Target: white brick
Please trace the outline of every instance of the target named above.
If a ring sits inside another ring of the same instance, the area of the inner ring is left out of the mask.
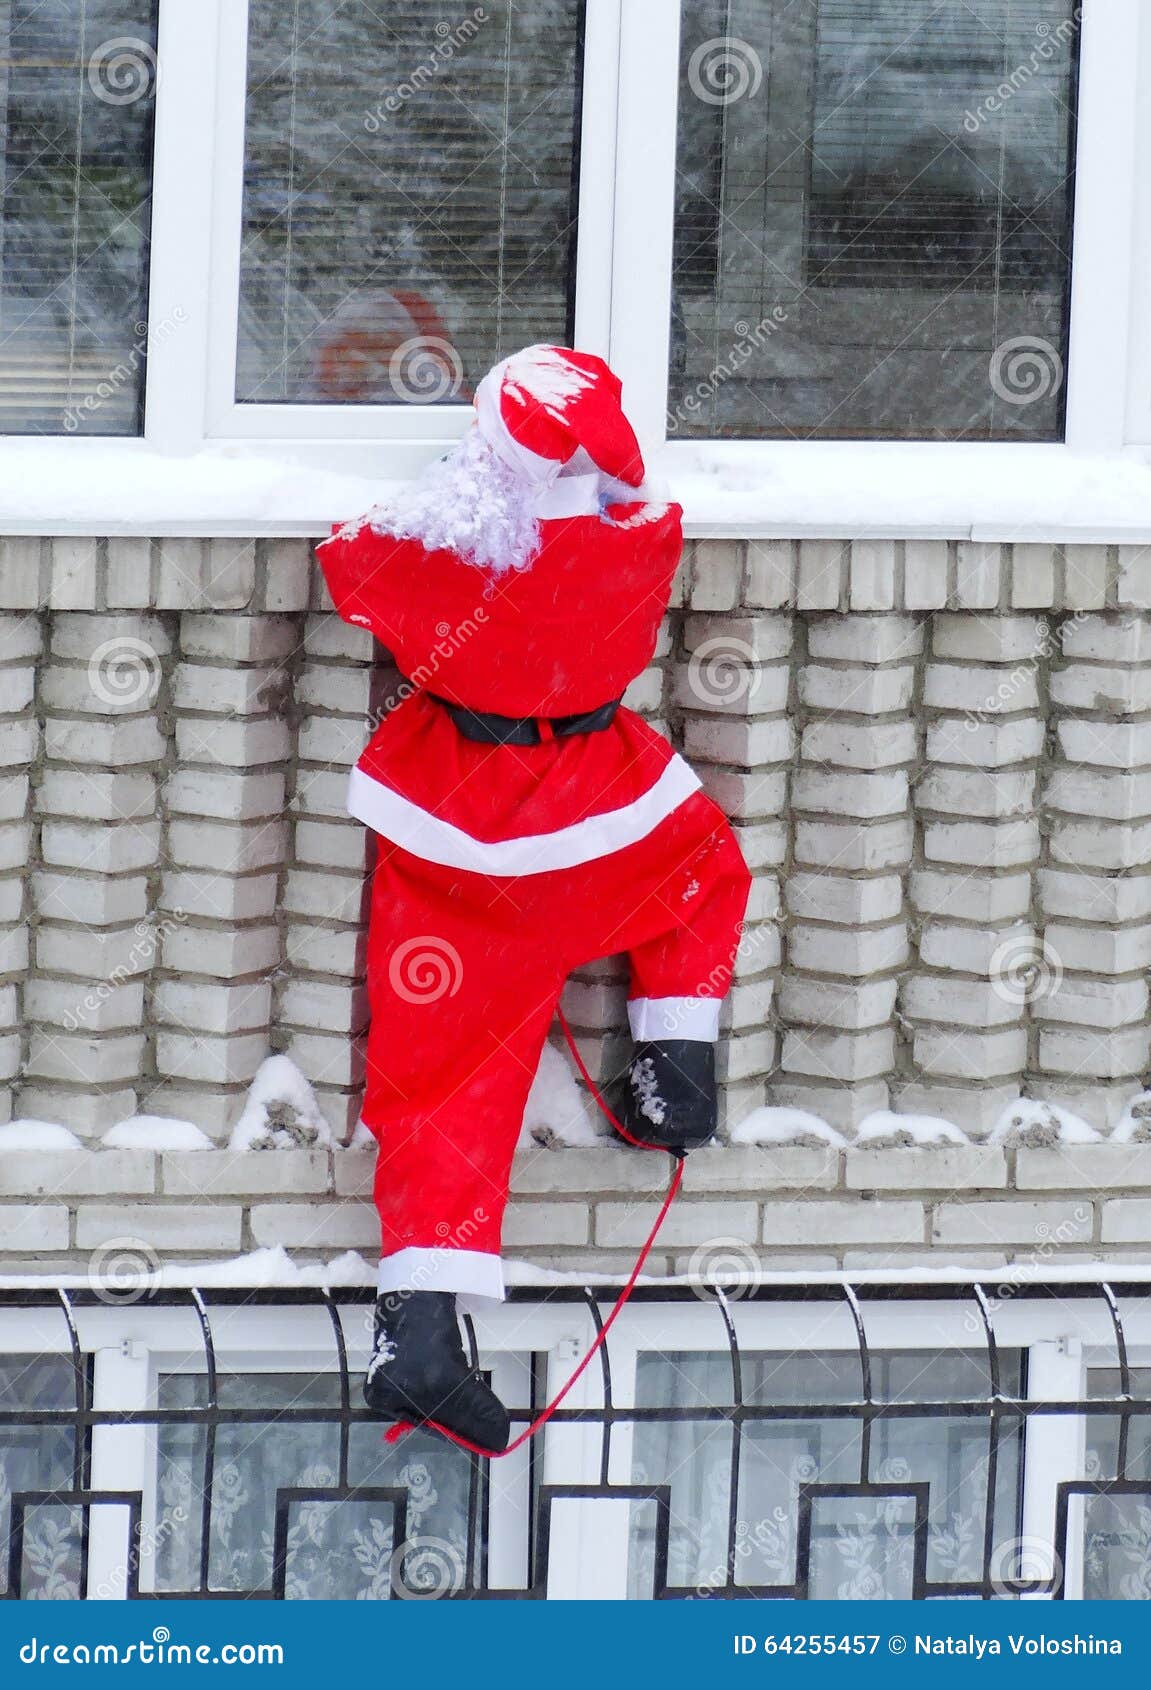
[[[55,610],[95,610],[99,561],[99,542],[94,538],[57,538],[51,543],[49,606]]]
[[[957,576],[956,601],[960,608],[971,610],[993,609],[999,603],[1001,583],[1002,549],[998,544],[962,541],[957,546]]]
[[[907,540],[905,544],[905,605],[908,610],[927,610],[942,609],[947,602],[948,592],[949,543],[945,540]]]
[[[1145,1243],[1151,1240],[1151,1199],[1117,1199],[1103,1204],[1101,1237],[1104,1243]]]
[[[733,608],[738,601],[742,575],[742,542],[727,540],[698,540],[692,548],[692,573],[691,602],[693,609],[722,611]]]
[[[806,1203],[769,1202],[764,1205],[762,1239],[766,1245],[800,1245],[923,1244],[925,1236],[924,1208],[920,1202],[862,1201],[855,1198],[850,1200],[819,1200]]]
[[[147,537],[110,537],[107,542],[106,571],[106,601],[111,609],[127,609],[146,608],[152,603],[152,542]]]
[[[850,552],[850,603],[852,611],[875,611],[890,610],[895,607],[896,543],[891,540],[858,540],[852,542]]]
[[[150,819],[154,816],[156,807],[156,781],[151,775],[138,773],[126,774],[100,770],[46,769],[37,793],[37,807],[41,814],[53,814],[108,821]]]
[[[942,613],[933,617],[933,653],[938,658],[979,663],[1016,663],[1038,659],[1046,649],[1048,637],[1047,625],[1042,618],[1022,616],[978,616]]]
[[[220,1084],[238,1084],[250,1081],[258,1067],[268,1054],[267,1039],[262,1033],[241,1033],[229,1037],[160,1031],[156,1034],[156,1063],[160,1075]]]
[[[797,923],[792,929],[789,947],[789,961],[792,966],[812,972],[854,976],[867,976],[903,966],[907,958],[907,934],[902,923],[879,929],[844,930],[838,928]]]
[[[783,718],[765,721],[742,721],[735,719],[697,719],[688,719],[685,725],[684,744],[687,755],[719,763],[753,767],[789,762],[794,748],[794,732],[791,722]]]
[[[919,653],[923,644],[923,627],[912,617],[897,615],[866,616],[853,614],[814,619],[808,625],[808,653],[813,660],[875,665],[890,663],[905,663]]]
[[[1069,545],[1064,548],[1064,607],[1070,610],[1101,610],[1106,605],[1109,568],[1108,548],[1094,545]]]
[[[179,867],[210,868],[223,876],[246,874],[281,863],[286,859],[288,847],[287,823],[266,819],[248,824],[229,824],[206,821],[173,821],[168,830],[167,855]]]
[[[1089,1241],[1092,1233],[1091,1203],[1085,1201],[1037,1202],[1008,1200],[999,1201],[950,1203],[940,1204],[933,1213],[932,1238],[936,1244],[1051,1246],[1051,1242],[1068,1243]]]
[[[1018,610],[1049,608],[1055,603],[1055,547],[1049,544],[1017,544],[1012,547],[1010,579],[1012,608]]]
[[[927,1073],[948,1077],[978,1079],[1011,1075],[1022,1072],[1026,1064],[1027,1050],[1027,1033],[1020,1028],[993,1032],[916,1030],[913,1041],[914,1057],[918,1066]]]
[[[922,870],[912,873],[909,883],[911,901],[920,912],[940,916],[951,916],[988,924],[1003,922],[1019,918],[1028,911],[1031,901],[1032,877],[1026,873],[973,877],[964,873],[948,873],[936,870]]]
[[[751,606],[769,608],[782,607],[794,602],[797,566],[795,542],[786,540],[750,540],[747,549],[747,585],[745,591],[745,602]]]
[[[1097,1076],[1105,1078],[1138,1077],[1146,1070],[1151,1059],[1151,1028],[1141,1026],[1106,1030],[1064,1028],[1041,1031],[1038,1050],[1038,1066],[1047,1073]]]
[[[146,1151],[102,1150],[85,1149],[77,1151],[6,1151],[0,1162],[0,1195],[7,1197],[119,1196],[152,1194],[156,1188],[156,1156]],[[4,1211],[0,1210],[0,1226]]]
[[[162,940],[162,957],[164,967],[182,974],[204,974],[226,979],[268,972],[280,962],[280,930],[274,926],[246,926],[239,928],[211,928],[186,923],[166,927]]]
[[[779,1007],[781,1018],[788,1024],[859,1030],[883,1026],[888,1022],[895,1004],[897,985],[896,979],[865,980],[849,985],[839,981],[814,979],[785,975],[779,985]]]
[[[345,1200],[340,1202],[300,1204],[282,1203],[254,1205],[250,1211],[249,1221],[252,1239],[257,1246],[282,1245],[290,1249],[336,1250],[353,1249],[374,1251],[379,1249],[379,1223],[374,1210],[368,1203],[358,1204]]]
[[[184,662],[177,666],[172,683],[172,701],[180,711],[242,717],[264,715],[279,703],[289,681],[285,671],[263,667],[238,668],[214,664]]]
[[[41,849],[44,862],[50,867],[74,869],[95,874],[117,874],[151,867],[158,861],[160,846],[160,825],[158,821],[145,823],[134,821],[113,825],[103,822],[89,825],[46,819],[41,828]]]
[[[307,610],[313,563],[311,542],[301,539],[281,539],[266,542],[265,551],[266,582],[265,595],[265,608],[271,612]]]
[[[33,887],[39,913],[45,920],[79,924],[91,927],[113,926],[141,920],[148,910],[148,883],[142,876],[114,878],[48,871],[33,875]]]
[[[288,726],[285,721],[264,718],[244,721],[182,717],[176,725],[177,756],[180,760],[229,767],[241,767],[286,761],[291,749]]]
[[[155,763],[165,756],[168,744],[155,722],[149,717],[77,720],[48,717],[45,724],[45,751],[50,758],[72,763],[95,763],[119,767]]]
[[[153,991],[153,1011],[156,1022],[163,1026],[174,1026],[198,1033],[234,1034],[268,1026],[271,1012],[271,985],[257,980],[234,985],[206,984],[181,979],[159,980]]]
[[[277,909],[278,880],[275,874],[234,877],[186,871],[165,873],[162,880],[160,907],[187,917],[200,917],[222,922],[255,921],[271,917]]]
[[[7,1254],[19,1251],[41,1251],[66,1249],[68,1245],[69,1212],[66,1206],[47,1204],[26,1205],[6,1203],[0,1205],[0,1251]]]
[[[905,771],[848,774],[801,767],[796,773],[792,787],[794,808],[862,819],[876,819],[897,814],[906,808],[908,801],[908,779]]]
[[[733,654],[746,654],[747,663],[767,663],[788,657],[792,649],[794,619],[788,615],[769,616],[735,615],[714,616],[693,614],[685,618],[683,635],[685,647],[691,654],[717,643]]]
[[[579,1245],[589,1243],[590,1227],[590,1213],[587,1205],[579,1202],[557,1203],[538,1202],[512,1204],[506,1215],[503,1228],[504,1247]]]
[[[758,1211],[755,1202],[691,1200],[673,1207],[659,1236],[662,1246],[694,1246],[731,1238],[753,1243],[758,1235]],[[642,1201],[634,1203],[599,1202],[595,1210],[595,1243],[600,1246],[631,1247],[643,1244],[651,1225],[650,1203]]]
[[[852,1083],[878,1078],[890,1072],[894,1065],[894,1034],[890,1028],[885,1027],[856,1033],[807,1028],[784,1030],[780,1065],[784,1073]]]
[[[788,908],[795,917],[852,926],[891,921],[902,912],[903,888],[901,877],[895,875],[866,879],[851,879],[830,874],[795,873],[786,881],[785,894]]]
[[[204,615],[184,615],[181,619],[180,645],[184,656],[250,664],[273,665],[289,657],[299,646],[299,626],[297,620],[288,616]]]
[[[90,1035],[83,1032],[71,1033],[55,1028],[45,1031],[33,1026],[30,1034],[27,1074],[34,1078],[81,1083],[95,1087],[135,1081],[140,1073],[145,1043],[144,1034]]]
[[[235,1154],[224,1152],[167,1152],[162,1157],[163,1190],[168,1197],[215,1198],[223,1196],[284,1195],[326,1193],[330,1188],[329,1157],[327,1151],[299,1149]]]
[[[283,992],[279,1008],[278,1022],[316,1030],[351,1034],[364,1030],[368,1021],[367,993],[363,988],[317,981],[297,979],[288,983]]]
[[[240,1206],[153,1204],[82,1204],[78,1212],[76,1226],[76,1243],[79,1248],[95,1250],[114,1242],[134,1242],[156,1250],[175,1249],[203,1252],[240,1249],[242,1213]]]
[[[972,1146],[934,1149],[902,1148],[885,1149],[849,1148],[846,1154],[845,1180],[848,1188],[854,1190],[889,1190],[909,1192],[953,1192],[961,1189],[986,1190],[1006,1188],[1008,1175],[1006,1155],[1001,1148]]]
[[[806,820],[801,817],[795,820],[794,852],[797,863],[822,867],[831,867],[843,872],[881,872],[889,868],[904,866],[910,859],[913,841],[913,827],[909,817],[901,816],[894,820],[878,821],[869,826]]]
[[[239,773],[222,769],[176,768],[168,779],[164,791],[165,806],[172,812],[232,821],[245,821],[282,815],[286,806],[284,773],[277,771]]]
[[[42,581],[44,543],[37,537],[8,537],[0,541],[0,609],[38,609],[43,602]]]
[[[242,609],[252,601],[255,585],[255,542],[232,539],[216,539],[208,542],[204,581],[204,596],[207,603],[215,608],[230,609]]]
[[[1020,1189],[1051,1189],[1085,1193],[1114,1191],[1126,1188],[1151,1188],[1151,1144],[1104,1144],[1084,1146],[1061,1146],[1048,1149],[1021,1148],[1016,1154],[1015,1186]]]
[[[796,601],[801,610],[836,610],[840,605],[850,549],[849,542],[834,540],[812,540],[800,541],[797,594]]]
[[[157,543],[157,576],[156,605],[165,610],[195,608],[201,604],[205,546],[203,540],[190,538],[164,538]]]
[[[1033,817],[996,823],[933,822],[924,827],[924,855],[929,862],[960,864],[983,869],[1014,868],[1037,861],[1040,841],[1038,822]]]
[[[869,669],[805,664],[799,670],[799,688],[801,700],[809,709],[864,716],[890,714],[906,710],[911,703],[915,672],[910,665]]]

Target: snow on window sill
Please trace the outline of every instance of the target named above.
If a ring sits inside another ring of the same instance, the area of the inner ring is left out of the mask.
[[[650,466],[685,507],[686,529],[692,537],[833,538],[889,537],[1094,543],[1151,541],[1151,450],[1133,447],[1111,455],[1088,455],[1062,445],[853,442],[676,442],[654,455]],[[334,522],[360,513],[443,448],[443,442],[299,441],[215,442],[192,456],[164,455],[141,440],[7,439],[0,448],[0,534],[322,536]]]

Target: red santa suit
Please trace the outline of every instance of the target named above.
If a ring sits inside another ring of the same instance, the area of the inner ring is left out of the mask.
[[[411,1289],[502,1295],[500,1236],[510,1168],[530,1087],[566,976],[596,958],[626,951],[632,968],[629,1016],[633,1037],[715,1041],[750,881],[731,829],[687,765],[661,736],[616,700],[651,659],[681,550],[681,508],[639,496],[643,462],[619,404],[619,384],[598,358],[536,347],[494,370],[477,391],[478,429],[420,515],[388,508],[335,532],[318,552],[340,616],[371,631],[394,654],[407,694],[375,733],[351,775],[348,809],[378,835],[368,941],[370,1024],[363,1119],[379,1142],[375,1193],[383,1234],[380,1291]],[[530,540],[525,548],[517,510],[497,509],[486,533],[468,480],[485,474],[527,490]],[[467,535],[453,544],[451,510],[462,480]]]

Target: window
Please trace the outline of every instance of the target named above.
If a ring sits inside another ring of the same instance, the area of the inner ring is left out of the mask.
[[[680,436],[974,440],[1061,438],[1068,334],[1078,8],[1069,0],[732,0],[686,0],[681,50],[669,433]]]
[[[0,106],[4,141],[0,183],[0,434],[134,435],[140,432],[149,337],[147,306],[153,112],[156,74],[156,0],[64,0],[49,7],[28,0],[0,3]]]
[[[465,402],[491,363],[532,340],[566,341],[572,336],[577,130],[580,105],[580,0],[492,0],[453,16],[436,0],[408,0],[382,7],[361,0],[250,1],[237,399],[243,403],[372,404]]]
[[[1049,1287],[1012,1280],[987,1287],[814,1284],[800,1302],[792,1289],[764,1287],[742,1301],[641,1289],[611,1330],[607,1368],[590,1367],[538,1440],[492,1468],[427,1433],[386,1446],[358,1396],[370,1335],[371,1291],[158,1291],[123,1306],[82,1293],[0,1292],[0,1530],[11,1543],[12,1598],[244,1595],[284,1599],[569,1598],[1030,1598],[1145,1599],[1151,1586],[1151,1316],[1143,1287],[1064,1282]],[[521,1424],[564,1383],[596,1328],[586,1295],[560,1289],[543,1296],[521,1289],[472,1328],[473,1352]],[[615,1292],[597,1293],[601,1320]]]

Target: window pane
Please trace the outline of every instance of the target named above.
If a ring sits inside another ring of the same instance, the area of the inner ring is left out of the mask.
[[[684,0],[669,428],[672,436],[793,438],[1056,439],[1062,435],[1068,318],[1077,16],[1076,0]]]
[[[0,1591],[7,1590],[13,1497],[14,1493],[68,1491],[74,1478],[75,1432],[69,1425],[32,1424],[0,1428],[0,1543],[6,1552],[0,1556]],[[72,1600],[79,1598],[82,1539],[81,1510],[66,1504],[33,1503],[25,1508],[19,1591],[24,1598]],[[75,1408],[75,1382],[71,1358],[5,1355],[0,1358],[0,1400],[8,1410],[59,1411],[63,1416]]]
[[[1145,1415],[1130,1416],[1124,1467],[1127,1490],[1088,1496],[1070,1510],[1071,1528],[1081,1527],[1084,1550],[1084,1597],[1099,1600],[1151,1600],[1151,1420]],[[1087,1421],[1086,1478],[1104,1487],[1120,1477],[1120,1417],[1092,1415]],[[1092,1368],[1088,1374],[1090,1397],[1117,1397],[1122,1395],[1122,1380],[1118,1369]],[[1136,1401],[1151,1400],[1151,1368],[1131,1369],[1131,1389]]]
[[[814,1498],[808,1574],[812,1599],[898,1599],[910,1595],[915,1515],[913,1485],[928,1485],[926,1577],[933,1594],[971,1584],[982,1577],[990,1447],[988,1418],[948,1414],[944,1405],[988,1398],[989,1382],[984,1354],[945,1350],[872,1356],[872,1389],[878,1403],[940,1405],[934,1413],[875,1420],[869,1449],[868,1482],[888,1488],[884,1497],[868,1496],[860,1487],[863,1446],[859,1418],[805,1416],[803,1406],[859,1401],[862,1387],[858,1352],[742,1354],[743,1399],[748,1406],[796,1405],[796,1417],[744,1422],[735,1499],[734,1585],[788,1589],[797,1581],[800,1490],[809,1485],[838,1486],[844,1494]],[[726,1585],[733,1433],[729,1424],[683,1419],[665,1423],[641,1422],[635,1428],[633,1483],[670,1484],[669,1583],[706,1595]],[[680,1410],[732,1402],[731,1367],[726,1354],[642,1355],[637,1366],[636,1405],[662,1403]],[[1010,1545],[1017,1537],[1021,1433],[1006,1423],[997,1454],[993,1531],[994,1545]],[[651,1594],[656,1522],[633,1511],[630,1577],[631,1596]],[[1001,1355],[1003,1389],[1012,1394],[1020,1385],[1020,1355]]]
[[[526,342],[570,340],[581,0],[491,0],[448,21],[438,0],[402,0],[390,5],[333,0],[252,0],[237,396],[246,403],[464,403],[488,365]]]
[[[468,1584],[469,1457],[435,1434],[414,1431],[400,1446],[384,1445],[379,1424],[359,1423],[350,1428],[348,1478],[351,1487],[400,1489],[407,1495],[407,1539],[393,1543],[394,1507],[388,1500],[339,1493],[339,1426],[332,1421],[280,1420],[278,1409],[337,1409],[340,1383],[334,1374],[221,1374],[218,1399],[223,1416],[214,1438],[208,1587],[222,1591],[269,1591],[272,1585],[277,1499],[283,1489],[307,1493],[289,1504],[285,1595],[290,1599],[384,1599],[406,1594],[450,1593]],[[204,1424],[166,1424],[158,1430],[154,1543],[156,1589],[176,1593],[199,1588],[203,1496],[209,1440]],[[208,1400],[204,1376],[172,1373],[159,1379],[159,1407],[204,1406]],[[472,1543],[471,1583],[482,1582],[483,1530]],[[268,1421],[227,1422],[227,1410],[268,1409]]]
[[[3,138],[0,234],[0,432],[11,434],[133,435],[141,431],[148,330],[146,322],[153,116],[156,73],[156,0],[59,0],[47,7],[38,0],[0,0],[0,108]]]

